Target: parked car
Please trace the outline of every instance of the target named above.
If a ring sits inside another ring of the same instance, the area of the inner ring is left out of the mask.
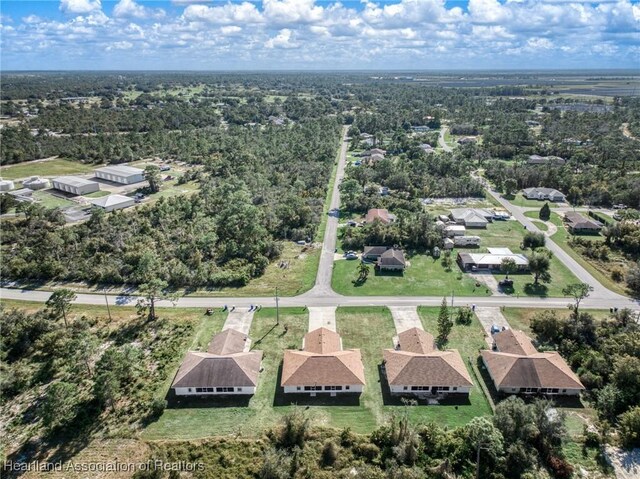
[[[344,254],[345,259],[349,260],[353,260],[358,258],[358,254],[352,251],[349,251]]]
[[[500,281],[499,282],[499,286],[504,288],[505,287],[513,287],[513,285],[514,283],[512,279],[506,279],[506,278]]]
[[[494,324],[491,326],[491,330],[490,330],[492,335],[501,332],[503,329],[501,327],[496,324]]]
[[[168,165],[164,165],[160,166],[160,171],[168,171],[172,168]]]
[[[296,241],[296,244],[301,246],[305,246],[306,244],[307,243],[303,240],[298,240],[300,241]]]

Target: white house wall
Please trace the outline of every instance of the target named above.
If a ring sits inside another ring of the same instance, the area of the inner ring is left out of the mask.
[[[175,394],[178,396],[198,396],[233,395],[251,395],[255,394],[256,387],[238,387],[234,388],[234,392],[197,392],[195,387],[190,388],[184,387],[179,388],[174,388]]]
[[[321,390],[309,391],[305,391],[303,386],[284,386],[284,392],[287,393],[310,394],[313,393],[334,393],[338,394],[343,393],[362,393],[363,389],[363,385],[349,385],[347,390],[347,385],[343,385],[342,390],[338,390],[324,389],[328,386],[323,386]]]
[[[411,385],[390,385],[390,390],[392,394],[428,394],[432,391],[411,391]],[[449,390],[441,391],[436,392],[439,394],[469,394],[471,387],[465,386],[458,386],[456,390],[452,389],[457,386],[451,386]]]

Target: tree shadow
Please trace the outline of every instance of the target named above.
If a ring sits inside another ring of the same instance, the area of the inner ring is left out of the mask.
[[[311,397],[309,393],[285,393],[281,383],[283,362],[280,362],[275,389],[273,404],[274,407],[295,405],[300,406],[312,407],[317,406],[347,406],[356,407],[360,406],[360,399],[361,393],[339,393],[332,397],[329,392],[317,392],[315,397]]]
[[[548,297],[548,286],[541,284],[527,283],[524,287],[524,292],[528,295],[533,296]]]

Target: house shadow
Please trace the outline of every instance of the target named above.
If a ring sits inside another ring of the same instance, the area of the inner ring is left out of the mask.
[[[203,395],[201,396],[177,396],[172,388],[171,387],[165,397],[168,409],[216,408],[248,407],[251,399],[254,395],[232,395],[210,396]]]
[[[288,406],[293,405],[309,407],[320,406],[350,406],[355,407],[360,406],[360,399],[361,393],[339,393],[334,396],[327,392],[318,392],[314,398],[309,394],[299,393],[284,393],[284,388],[280,386],[282,375],[282,363],[280,361],[275,388],[273,406]]]
[[[378,268],[374,268],[374,272],[375,276],[382,277],[403,277],[404,273],[404,271],[400,270],[381,270]]]
[[[432,406],[444,405],[453,406],[468,406],[472,404],[467,394],[461,394],[451,395],[443,399],[438,400],[437,404],[429,403],[429,398],[421,397],[411,394],[391,394],[390,387],[386,375],[383,364],[378,364],[378,370],[384,406],[404,406],[411,402],[417,405]]]

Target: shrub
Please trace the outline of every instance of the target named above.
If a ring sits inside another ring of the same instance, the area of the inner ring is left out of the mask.
[[[457,324],[465,325],[469,325],[472,323],[473,315],[471,308],[467,307],[462,307],[457,310],[456,319]]]
[[[154,398],[151,402],[149,407],[151,416],[156,418],[162,415],[167,405],[167,401],[161,398]]]
[[[332,466],[336,461],[338,456],[339,450],[338,446],[331,440],[327,440],[324,445],[322,452],[321,458],[323,466]]]
[[[637,406],[619,416],[619,426],[620,436],[623,446],[629,448],[640,447],[640,406]]]
[[[612,269],[610,274],[612,279],[616,282],[622,282],[624,279],[624,272],[623,268],[617,266],[613,268]]]
[[[548,467],[552,472],[553,477],[560,479],[568,479],[572,477],[574,470],[573,466],[564,459],[556,456],[550,456],[548,460]]]
[[[379,447],[374,444],[367,442],[359,443],[354,446],[353,449],[354,454],[361,457],[370,462],[374,461],[380,453]]]

